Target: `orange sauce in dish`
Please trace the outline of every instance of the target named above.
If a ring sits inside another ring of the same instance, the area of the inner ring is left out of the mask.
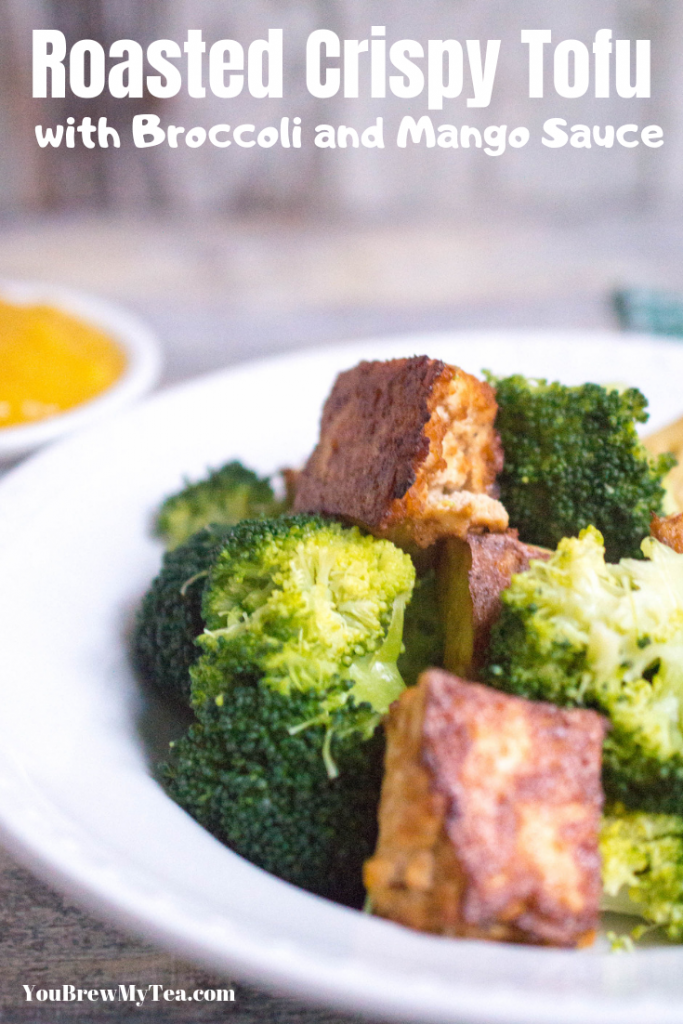
[[[122,374],[126,365],[125,355],[118,345],[104,333],[71,315],[46,305],[17,305],[0,300],[0,428],[22,425],[59,414],[93,398],[111,386]]]

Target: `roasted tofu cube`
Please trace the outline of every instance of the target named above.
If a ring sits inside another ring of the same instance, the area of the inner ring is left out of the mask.
[[[655,539],[668,546],[678,553],[683,553],[683,513],[674,514],[662,518],[653,512],[651,519],[650,532]]]
[[[424,356],[379,362],[365,362],[339,375],[323,409],[319,442],[303,470],[297,484],[295,510],[343,517],[406,546],[428,547],[441,536],[465,536],[468,532],[501,531],[508,527],[507,513],[497,498],[495,479],[503,464],[502,448],[494,426],[497,406],[492,388],[458,368]]]
[[[600,777],[605,720],[594,711],[562,708],[505,694],[485,686],[464,681],[444,671],[431,668],[392,705],[386,724],[387,752],[379,815],[378,849],[364,867],[365,884],[376,914],[417,929],[438,934],[567,946],[590,944],[597,925],[601,887],[598,833],[603,800]]]
[[[475,679],[486,661],[491,629],[501,610],[500,595],[509,585],[513,575],[527,570],[532,559],[548,560],[551,551],[520,542],[516,529],[502,533],[470,534],[464,539],[448,538],[441,543],[438,554],[437,569],[439,604],[444,625],[445,642],[443,666],[460,677]]]

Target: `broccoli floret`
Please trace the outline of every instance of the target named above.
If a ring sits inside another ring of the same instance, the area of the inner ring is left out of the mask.
[[[226,532],[205,586],[202,608],[205,631],[196,639],[202,653],[190,670],[196,722],[175,746],[162,774],[170,795],[196,819],[243,856],[283,878],[319,894],[358,906],[362,897],[361,866],[373,849],[381,778],[382,740],[376,729],[379,719],[405,687],[396,665],[400,651],[404,609],[411,596],[415,573],[410,557],[389,542],[311,515],[267,520],[247,520]]]
[[[646,921],[663,928],[669,939],[679,942],[683,940],[683,818],[677,815],[654,813],[630,812],[617,804],[604,816],[600,839],[603,885],[608,901],[608,909],[620,909],[640,914]],[[622,901],[625,894],[630,902],[631,906],[624,906]]]
[[[405,687],[396,664],[401,648],[404,610],[413,590],[415,572],[410,557],[388,541],[362,534],[357,527],[345,528],[338,523],[306,515],[288,518],[246,521],[233,528],[211,570],[202,601],[206,630],[196,639],[204,653],[191,669],[193,705],[199,708],[208,701],[223,700],[235,680],[261,680],[281,694],[314,690],[321,695],[315,721],[329,724],[336,709],[345,708],[343,730],[356,730],[368,737],[389,706]]]
[[[518,529],[522,540],[553,549],[564,536],[577,536],[580,530],[592,524],[602,531],[609,561],[638,556],[640,541],[647,535],[651,512],[661,512],[664,495],[662,479],[676,460],[667,454],[651,459],[636,434],[636,423],[647,421],[647,399],[635,388],[620,391],[590,384],[574,387],[519,376],[498,379],[488,374],[488,378],[495,388],[499,409],[496,422],[505,454],[504,468],[498,479],[501,500],[509,512],[510,525]]]
[[[603,780],[607,796],[637,809],[683,813],[683,556],[650,537],[641,543],[645,560],[624,559],[617,565],[605,564],[601,534],[591,526],[577,538],[564,539],[549,562],[535,561],[527,572],[514,576],[510,588],[502,593],[502,613],[492,632],[487,678],[495,686],[534,699],[544,699],[561,705],[593,707],[607,715],[611,721],[603,752]]]
[[[234,460],[219,469],[212,471],[203,479],[195,483],[186,482],[182,490],[166,499],[161,506],[154,522],[154,532],[171,551],[182,544],[197,531],[213,523],[232,525],[246,518],[277,515],[284,511],[284,504],[276,500],[269,478],[261,478],[238,462]]]
[[[133,662],[138,673],[163,693],[187,703],[190,695],[189,668],[200,655],[194,641],[204,627],[201,611],[201,598],[209,569],[215,560],[230,527],[249,515],[279,514],[285,512],[285,504],[276,501],[268,479],[261,479],[237,462],[231,462],[196,484],[187,484],[181,492],[166,499],[160,509],[155,522],[155,532],[167,546],[161,570],[144,598],[138,614],[132,645]]]
[[[161,571],[152,583],[141,603],[132,640],[132,660],[138,674],[162,693],[176,700],[189,704],[190,694],[189,668],[198,659],[200,652],[194,641],[204,627],[201,611],[202,595],[210,567],[216,559],[230,530],[229,526],[215,524],[199,531],[182,545],[164,555]]]
[[[382,774],[383,738],[380,731],[365,743],[352,736],[335,739],[332,752],[340,771],[337,779],[329,779],[321,755],[326,730],[320,725],[290,735],[292,723],[316,717],[319,702],[317,693],[294,692],[285,696],[262,683],[233,685],[229,698],[220,708],[210,704],[198,711],[198,721],[173,748],[171,760],[162,773],[169,794],[195,819],[236,852],[283,879],[319,895],[359,908],[363,904],[362,863],[371,855],[376,839],[376,815]]]

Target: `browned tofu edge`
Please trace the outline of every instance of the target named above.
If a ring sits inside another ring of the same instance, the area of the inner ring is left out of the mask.
[[[606,721],[592,711],[565,709],[504,694],[479,684],[466,682],[440,670],[430,670],[392,706],[386,723],[387,739],[386,770],[379,813],[380,833],[376,854],[366,863],[364,877],[377,914],[421,930],[443,934],[573,946],[590,943],[597,924],[601,888],[598,834],[601,809],[600,756]],[[519,770],[501,780],[523,746]]]
[[[497,499],[496,476],[503,464],[502,446],[494,425],[497,407],[493,388],[460,369],[423,356],[382,362],[364,362],[338,376],[323,409],[319,440],[298,481],[294,510],[344,517],[404,547],[428,547],[442,535],[464,536],[468,530],[499,530],[507,528],[507,512]],[[454,452],[458,452],[468,470],[458,484],[442,483],[443,475],[455,464]]]
[[[390,514],[393,501],[402,498],[414,483],[419,466],[428,455],[430,440],[424,430],[431,417],[433,406],[447,387],[453,371],[441,361],[422,356],[381,362],[363,362],[338,376],[323,409],[319,441],[299,477],[294,508],[298,511],[342,516],[373,529],[379,529]]]
[[[468,534],[465,539],[453,538],[442,539],[438,553],[437,576],[439,583],[439,598],[445,629],[444,668],[463,678],[476,679],[486,662],[491,630],[501,611],[501,594],[509,585],[513,575],[527,570],[532,559],[548,559],[553,552],[526,544],[520,541],[516,530],[509,529],[502,533]]]
[[[650,533],[655,539],[669,547],[678,553],[683,553],[683,513],[679,513],[663,517],[658,516],[656,513],[652,513],[650,527]]]

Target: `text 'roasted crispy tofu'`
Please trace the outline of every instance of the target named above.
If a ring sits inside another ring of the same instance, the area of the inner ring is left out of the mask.
[[[364,879],[376,914],[420,930],[441,934],[573,946],[590,943],[597,925],[601,888],[598,831],[603,798],[600,779],[601,751],[606,723],[595,711],[569,710],[508,695],[479,684],[465,682],[441,670],[431,669],[392,706],[387,722],[386,763],[379,814],[379,836],[376,854],[365,864]]]
[[[364,362],[338,376],[323,411],[319,442],[298,479],[295,510],[344,517],[396,542],[427,547],[444,535],[465,536],[467,532],[502,531],[508,527],[507,512],[497,498],[495,479],[503,464],[502,448],[494,426],[497,407],[492,387],[457,368],[425,356],[379,362]]]

